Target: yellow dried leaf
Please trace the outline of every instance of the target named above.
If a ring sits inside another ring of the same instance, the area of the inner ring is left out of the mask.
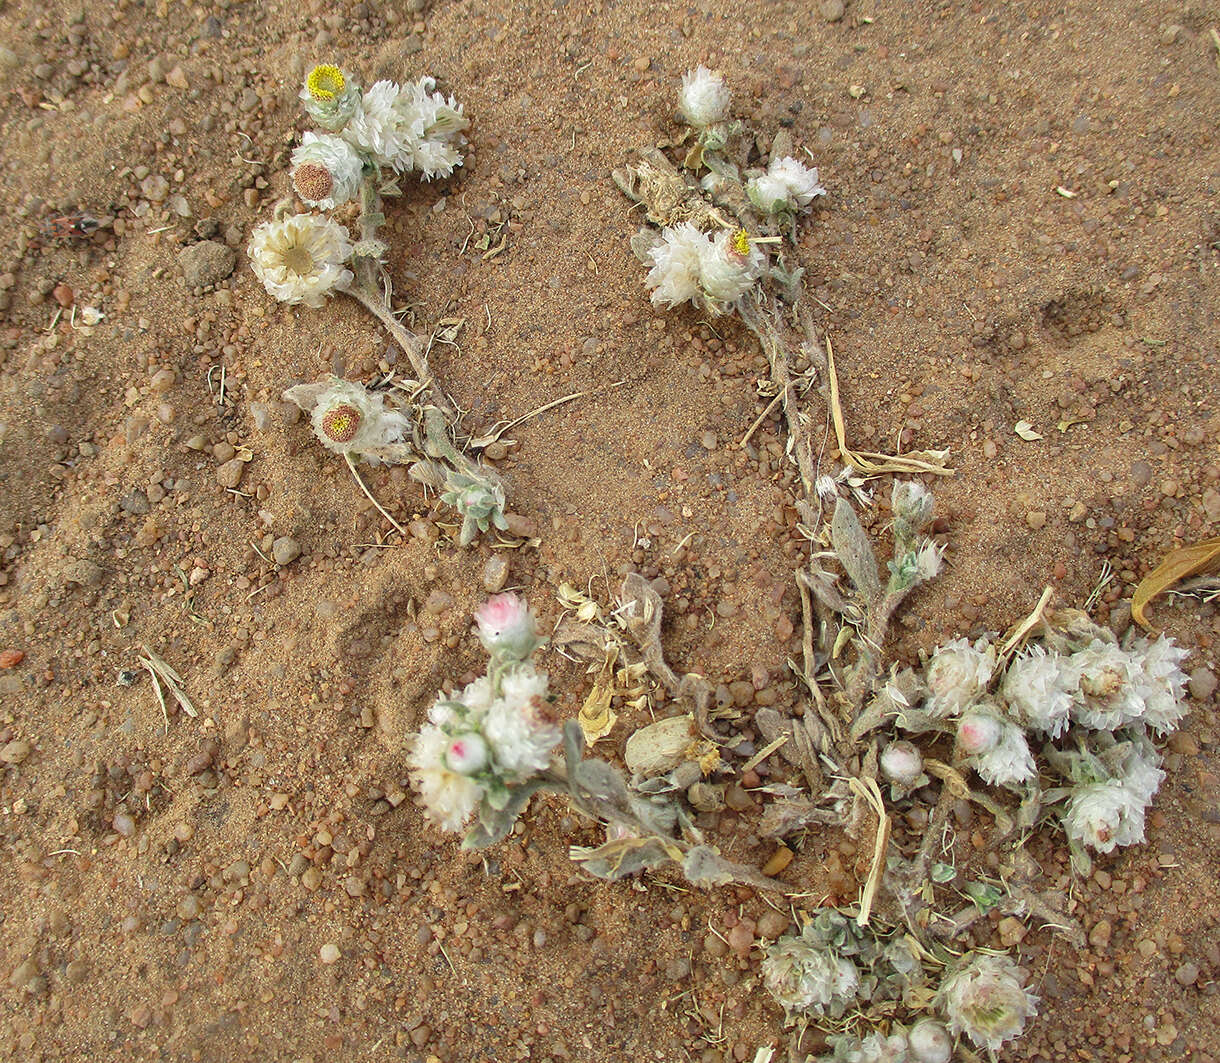
[[[1191,546],[1182,547],[1171,551],[1157,567],[1139,583],[1133,595],[1131,610],[1133,619],[1146,629],[1151,631],[1151,626],[1145,616],[1145,609],[1152,600],[1183,579],[1220,570],[1220,538],[1212,538]]]
[[[578,721],[588,746],[592,747],[595,742],[609,734],[617,718],[617,714],[611,709],[611,701],[615,691],[614,673],[619,651],[618,646],[612,643],[607,646],[605,659],[592,688],[578,715]]]
[[[1035,441],[1042,440],[1044,437],[1034,429],[1031,423],[1024,420],[1017,422],[1014,428],[1015,433],[1021,438],[1026,441]]]

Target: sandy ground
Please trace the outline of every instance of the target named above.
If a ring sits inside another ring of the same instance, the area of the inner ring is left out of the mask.
[[[552,624],[563,581],[603,600],[633,568],[669,583],[666,654],[680,669],[702,671],[740,703],[745,741],[754,704],[796,707],[800,693],[786,668],[801,617],[790,574],[801,554],[777,414],[742,449],[734,446],[768,402],[755,389],[767,364],[741,326],[651,308],[627,240],[637,225],[608,172],[671,134],[679,75],[698,61],[723,70],[738,114],[810,148],[830,195],[802,235],[801,255],[838,358],[850,438],[866,449],[950,447],[956,476],[935,484],[951,568],[908,608],[892,653],[906,659],[954,635],[1008,627],[1051,582],[1065,604],[1081,605],[1111,564],[1094,616],[1125,629],[1132,586],[1172,546],[1216,534],[1220,519],[1218,51],[1219,10],[1201,4],[853,3],[581,4],[153,2],[81,5],[13,0],[0,7],[0,651],[0,745],[11,751],[0,769],[0,1054],[12,1060],[749,1060],[766,1044],[799,1058],[758,980],[758,939],[777,913],[750,890],[691,891],[677,878],[607,885],[576,875],[565,846],[595,837],[557,802],[535,804],[518,835],[481,856],[428,827],[407,791],[402,744],[441,684],[471,678],[484,660],[469,624],[493,549],[455,546],[450,514],[397,470],[369,473],[368,484],[411,534],[399,538],[278,401],[284,387],[334,369],[363,380],[390,366],[385,338],[351,301],[316,312],[273,304],[244,263],[245,240],[287,188],[285,161],[303,124],[295,94],[308,66],[332,58],[370,80],[436,75],[474,117],[469,157],[454,179],[408,189],[388,224],[397,290],[425,334],[444,318],[466,319],[456,346],[436,345],[432,365],[477,431],[578,390],[591,393],[516,428],[497,463],[537,544],[509,551],[509,579]],[[1009,1059],[1110,1061],[1220,1058],[1220,906],[1214,883],[1220,839],[1215,607],[1184,599],[1156,606],[1155,619],[1192,651],[1192,714],[1170,748],[1147,846],[1100,860],[1088,881],[1072,880],[1062,846],[1035,841],[1047,885],[1069,891],[1090,943],[1079,953],[1049,929],[1032,929],[1017,948],[1043,1000],[1041,1018]],[[783,877],[796,888],[851,899],[867,855],[837,833],[809,833]],[[199,716],[163,715],[137,657],[145,643],[178,669]],[[237,249],[237,268],[207,287],[187,287],[177,254],[205,236]],[[716,840],[735,860],[765,862],[749,807],[720,816]],[[553,653],[544,657],[565,716],[576,712],[592,680]],[[961,859],[986,864],[982,826],[958,820]],[[89,238],[53,224],[77,208],[107,222]],[[615,750],[646,716],[626,710],[609,743]],[[302,550],[285,566],[268,559],[282,536]]]

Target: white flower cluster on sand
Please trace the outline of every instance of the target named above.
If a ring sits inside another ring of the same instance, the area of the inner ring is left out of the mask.
[[[283,397],[310,414],[315,435],[326,448],[338,454],[361,456],[375,464],[381,460],[378,452],[401,442],[410,422],[404,414],[387,407],[383,394],[370,391],[359,383],[331,377],[321,382],[297,385],[285,391]]]
[[[752,203],[766,214],[793,214],[810,208],[815,198],[826,194],[826,190],[820,185],[818,169],[805,166],[792,156],[772,159],[766,172],[749,180],[746,185],[746,193]]]
[[[715,315],[731,310],[762,276],[767,264],[767,256],[742,230],[734,231],[725,230],[713,235],[705,234],[690,221],[663,229],[646,252],[651,268],[644,283],[652,290],[651,300],[655,305],[671,307],[688,302]]]
[[[330,218],[311,214],[296,214],[260,224],[253,232],[247,251],[252,267],[269,294],[288,304],[302,303],[313,308],[320,307],[331,292],[349,287],[355,277],[346,265],[352,255],[352,245],[346,229]]]
[[[702,129],[722,122],[728,117],[731,95],[722,75],[701,65],[684,75],[678,104],[683,117],[693,128]]]
[[[1005,955],[967,954],[945,978],[937,996],[937,1003],[954,1034],[966,1036],[979,1048],[995,1053],[1007,1041],[1020,1036],[1028,1019],[1036,1015],[1037,997],[1026,990],[1020,969]]]
[[[466,142],[462,132],[470,125],[457,101],[435,91],[435,79],[426,77],[403,86],[391,81],[378,81],[362,94],[358,106],[342,128],[341,135],[371,164],[400,172],[418,171],[425,179],[449,176],[463,161],[459,148]]]
[[[415,737],[408,758],[409,774],[427,816],[446,830],[460,831],[484,799],[501,808],[510,788],[545,770],[562,735],[547,698],[547,677],[528,660],[539,644],[533,618],[524,602],[513,594],[493,596],[476,614],[480,638],[493,657],[489,674],[474,681],[453,697],[440,696],[428,712],[428,721]]]

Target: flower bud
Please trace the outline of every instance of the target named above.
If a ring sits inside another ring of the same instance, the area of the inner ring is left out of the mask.
[[[524,600],[514,594],[508,593],[492,596],[475,613],[479,637],[487,651],[496,659],[518,661],[527,659],[541,644],[536,632],[534,618]]]
[[[445,763],[453,771],[462,775],[474,775],[487,766],[489,758],[488,745],[478,733],[469,732],[454,737],[449,743],[445,753]]]
[[[889,781],[908,787],[915,785],[923,775],[923,761],[919,750],[912,742],[899,740],[890,743],[881,754],[880,765],[883,773]]]
[[[957,738],[959,746],[964,753],[973,756],[983,754],[995,748],[1003,738],[1003,723],[989,713],[978,711],[972,711],[965,714],[959,722]]]
[[[680,110],[689,124],[697,128],[703,128],[724,121],[727,116],[731,97],[722,75],[701,66],[684,74],[680,97]]]
[[[899,481],[894,484],[891,500],[891,505],[895,519],[905,521],[910,528],[917,531],[930,521],[933,513],[933,496],[925,486],[915,481]]]
[[[953,1044],[951,1036],[943,1024],[933,1019],[924,1019],[915,1024],[908,1034],[908,1046],[911,1063],[950,1063],[953,1052]]]

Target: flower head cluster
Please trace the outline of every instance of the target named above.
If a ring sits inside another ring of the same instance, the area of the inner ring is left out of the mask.
[[[908,1031],[900,1025],[893,1024],[888,1035],[875,1031],[861,1038],[852,1034],[843,1034],[829,1038],[834,1049],[830,1055],[821,1057],[818,1063],[950,1063],[953,1050],[953,1040],[943,1024],[933,1019],[922,1019]]]
[[[284,398],[295,403],[311,415],[312,428],[320,442],[331,451],[348,456],[361,456],[375,464],[384,459],[379,452],[402,442],[403,434],[410,422],[405,415],[386,406],[384,395],[370,391],[359,383],[332,377],[327,380],[311,384],[298,385],[285,391]]]
[[[889,743],[882,752],[880,759],[881,772],[890,783],[892,797],[896,800],[902,799],[913,791],[929,783],[929,778],[924,769],[922,756],[918,748],[911,742],[904,740],[898,740]]]
[[[331,292],[344,290],[352,284],[354,277],[346,265],[352,254],[352,246],[346,229],[331,219],[311,214],[295,214],[260,224],[253,232],[247,251],[253,270],[269,293],[279,300],[289,304],[303,303],[314,308],[320,307]]]
[[[744,230],[722,231],[713,236],[705,234],[692,223],[684,222],[663,230],[646,252],[646,262],[652,265],[645,282],[652,291],[652,303],[672,307],[688,301],[714,315],[733,308],[761,277],[767,264],[767,256]]]
[[[908,988],[922,981],[922,964],[904,938],[884,939],[832,909],[823,909],[803,929],[801,935],[783,937],[770,947],[762,965],[764,984],[791,1017],[805,1012],[836,1019],[860,1002],[901,999]]]
[[[1045,732],[1055,739],[1067,728],[1073,701],[1072,671],[1063,667],[1063,659],[1057,654],[1047,652],[1042,646],[1034,646],[1016,658],[1009,664],[1000,688],[1001,695],[1012,713],[1022,724],[1033,730]]]
[[[731,95],[722,75],[716,71],[712,71],[701,65],[684,75],[679,104],[683,118],[694,128],[703,129],[722,122],[728,117]]]
[[[1020,1036],[1027,1020],[1035,1015],[1038,998],[1025,989],[1020,971],[1007,956],[994,956],[983,954],[967,954],[942,982],[937,998],[937,1002],[954,1034],[965,1034],[976,1046],[994,1053],[1007,1041]]]
[[[942,718],[955,715],[984,694],[990,682],[995,665],[995,650],[983,638],[973,645],[963,638],[958,638],[937,649],[928,663],[925,673],[928,694],[926,709],[931,715]]]
[[[766,172],[749,180],[746,186],[746,193],[752,203],[765,214],[786,215],[809,209],[814,199],[827,193],[820,184],[818,170],[804,166],[799,160],[791,157],[772,158]]]
[[[968,708],[959,718],[957,734],[958,746],[981,777],[991,785],[1010,785],[1022,783],[1034,777],[1036,773],[1035,763],[1022,728],[1005,717],[999,705],[981,700]]]
[[[1068,762],[1066,770],[1075,783],[1064,817],[1064,826],[1070,841],[1109,854],[1114,848],[1144,842],[1146,811],[1166,774],[1158,766],[1159,758],[1148,740],[1134,734],[1129,740],[1118,742],[1109,736],[1096,736],[1093,743],[1099,752],[1085,749],[1078,753],[1063,753],[1057,759]]]
[[[469,125],[460,105],[452,98],[435,91],[435,80],[425,76],[416,82],[401,86],[393,81],[378,81],[362,94],[354,111],[341,128],[341,135],[370,165],[392,169],[397,172],[417,171],[426,179],[449,176],[463,162],[459,149],[465,142],[463,132]]]
[[[409,772],[427,815],[446,830],[459,831],[483,801],[496,810],[508,802],[509,791],[545,769],[562,735],[547,698],[547,678],[521,652],[531,643],[537,648],[533,619],[523,602],[511,595],[500,595],[476,612],[481,637],[493,657],[489,674],[467,685],[461,693],[452,697],[440,696],[428,712],[428,721],[416,736],[408,758]]]
[[[298,196],[309,205],[323,209],[332,209],[350,202],[358,196],[364,165],[363,161],[352,145],[340,137],[330,133],[318,134],[308,130],[303,135],[301,145],[294,150],[292,157],[292,181]]]

